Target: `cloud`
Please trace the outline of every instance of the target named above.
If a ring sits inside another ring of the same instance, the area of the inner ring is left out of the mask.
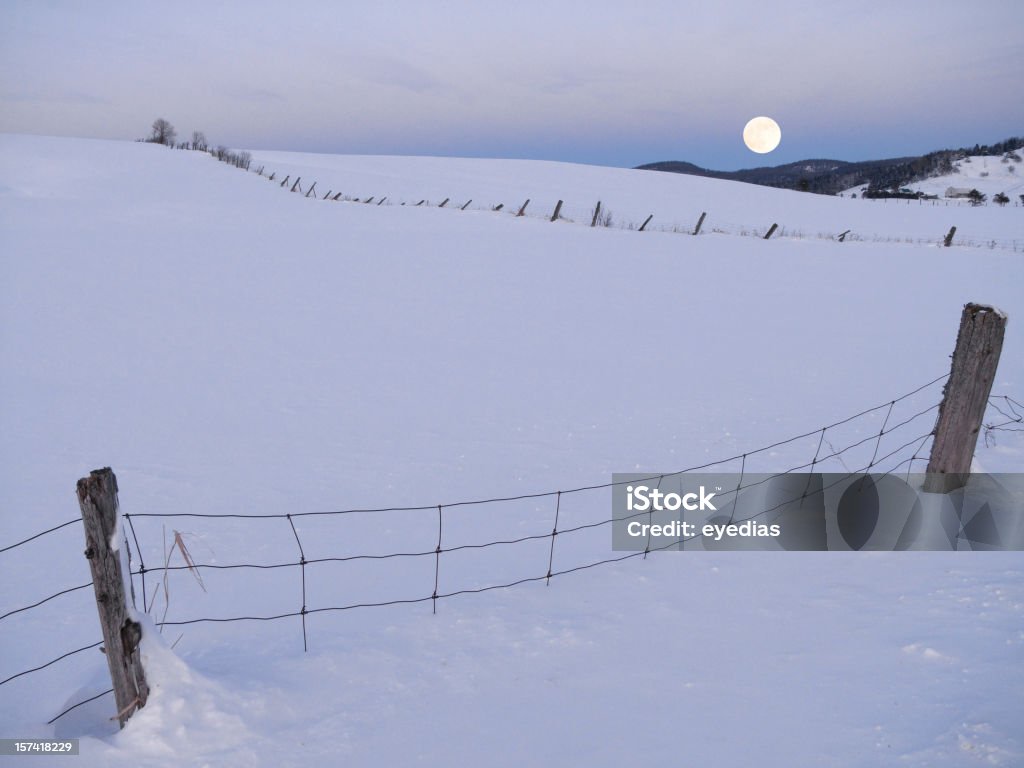
[[[25,89],[17,91],[6,91],[0,92],[0,102],[5,103],[38,104],[95,105],[111,104],[109,99],[93,94],[72,90],[45,91],[41,90],[30,91]]]

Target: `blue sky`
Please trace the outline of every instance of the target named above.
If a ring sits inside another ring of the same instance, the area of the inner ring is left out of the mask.
[[[1014,2],[735,2],[689,5],[677,2],[435,2],[80,2],[4,0],[0,8],[0,131],[129,139],[145,136],[154,118],[164,116],[184,135],[201,128],[212,142],[238,147],[353,153],[537,158],[622,166],[675,158],[726,170],[808,158],[864,159],[912,154],[1024,134],[1024,99],[1020,98],[1024,60],[1020,7]],[[782,126],[783,144],[770,155],[754,155],[742,145],[741,131],[748,118],[764,113]]]

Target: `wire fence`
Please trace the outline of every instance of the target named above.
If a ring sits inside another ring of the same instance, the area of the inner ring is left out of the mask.
[[[1001,432],[1024,432],[1024,405],[1011,397],[1004,395],[990,397],[988,403],[989,409],[987,413],[991,415],[991,419],[983,422],[985,447],[992,447],[996,445],[997,435]]]
[[[244,169],[276,183],[285,190],[316,200],[383,206],[435,207],[458,211],[484,211],[553,222],[558,221],[586,226],[637,231],[653,231],[682,234],[723,234],[761,239],[780,238],[940,246],[947,245],[970,248],[1024,252],[1024,237],[1007,237],[1005,233],[982,232],[975,228],[950,237],[948,230],[925,234],[865,232],[852,229],[827,231],[802,225],[791,225],[784,221],[766,221],[758,223],[731,221],[712,212],[694,213],[692,221],[683,222],[674,213],[666,223],[663,208],[651,213],[638,213],[636,209],[626,213],[610,210],[600,202],[584,205],[576,204],[548,195],[523,199],[483,202],[479,200],[430,197],[408,198],[393,195],[354,195],[331,189],[317,189],[317,182],[303,181],[302,176],[281,175],[275,172],[266,173],[264,165],[254,169],[242,164]],[[892,200],[892,204],[938,205],[940,201]]]
[[[525,494],[416,505],[255,514],[239,512],[142,512],[121,514],[135,601],[137,584],[143,612],[151,615],[159,628],[243,622],[270,622],[299,619],[304,650],[309,649],[309,617],[375,607],[427,605],[436,613],[438,601],[536,583],[550,584],[552,579],[678,547],[679,540],[637,551],[609,553],[610,525],[650,513],[646,511],[618,518],[608,515],[608,491],[620,483],[614,481]],[[737,488],[718,494],[722,500],[766,479],[744,481],[779,448],[788,446],[807,460],[771,475],[768,480],[793,473],[824,472],[841,467],[845,475],[911,473],[917,462],[926,462],[946,373],[896,398],[821,427],[741,453],[666,473],[651,473],[645,480],[656,483],[690,472],[729,468],[740,473]],[[158,592],[168,575],[185,569],[194,575],[246,573],[299,574],[286,591],[224,587],[233,596],[248,593],[258,601],[295,589],[291,606],[168,619],[166,592],[163,617],[156,619]],[[174,517],[201,520],[209,527],[227,523],[247,531],[255,526],[276,526],[257,535],[262,551],[291,553],[265,561],[196,562],[181,543],[182,564],[172,564],[165,541],[161,550],[145,537]],[[392,534],[396,514],[414,521],[406,537],[415,545],[381,551],[344,551],[343,546],[355,546],[351,537],[337,535],[340,521],[363,520],[361,541],[403,538]],[[990,397],[985,426],[986,442],[996,433],[1024,431],[1024,406],[1011,396]],[[313,578],[319,569],[361,564],[392,568],[384,580]],[[64,588],[0,615],[0,623],[92,586],[91,582]],[[102,641],[81,646],[0,680],[2,686],[100,646]],[[52,535],[80,520],[76,518],[1,548],[3,554]],[[788,501],[742,519],[772,519],[771,514],[785,507]],[[482,515],[492,507],[518,508],[520,514]],[[105,695],[108,691],[79,702],[57,715],[51,723],[79,706]],[[163,551],[160,565],[146,567],[145,556]],[[338,583],[363,591],[343,596],[336,588]],[[494,535],[493,529],[504,527],[513,534]],[[471,558],[460,566],[459,556]],[[397,566],[414,562],[412,569]]]

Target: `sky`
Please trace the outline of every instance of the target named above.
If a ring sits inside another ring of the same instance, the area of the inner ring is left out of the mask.
[[[663,160],[684,160],[724,171],[812,158],[857,160],[907,155],[1024,135],[1024,99],[1019,98],[1024,61],[1020,6],[1014,1],[766,2],[743,0],[708,3],[492,0],[437,2],[192,2],[5,0],[0,4],[0,132],[126,139],[145,137],[157,116],[171,121],[182,139],[201,129],[212,143],[238,148],[365,154],[530,158],[626,167]],[[771,115],[782,127],[782,144],[770,155],[753,154],[740,138],[747,119]]]

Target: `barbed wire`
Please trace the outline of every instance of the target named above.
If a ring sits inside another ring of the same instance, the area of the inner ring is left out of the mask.
[[[80,521],[80,517],[75,518],[53,527],[40,532],[18,542],[0,548],[0,554],[29,543],[34,540],[46,535],[57,531]]]
[[[563,496],[604,490],[630,482],[642,482],[635,478],[550,491],[431,504],[271,514],[215,513],[124,513],[127,529],[140,560],[138,569],[129,568],[130,574],[142,578],[145,610],[145,573],[208,569],[223,571],[242,569],[276,570],[298,568],[302,571],[301,600],[299,610],[273,612],[265,615],[205,616],[155,622],[160,628],[208,623],[217,624],[250,621],[265,622],[301,618],[304,649],[308,649],[307,616],[366,608],[432,603],[435,612],[438,601],[543,581],[548,585],[553,578],[635,558],[678,546],[685,540],[675,539],[664,545],[651,546],[649,538],[645,548],[556,569],[555,540],[650,514],[646,511],[623,517],[608,516],[594,522],[582,522],[559,529]],[[652,474],[645,479],[652,482],[733,462],[741,463],[740,480],[736,488],[719,494],[723,498],[785,475],[816,468],[870,443],[871,460],[848,475],[877,471],[889,475],[906,468],[908,478],[915,462],[927,460],[922,454],[934,430],[917,433],[894,449],[882,453],[883,438],[906,428],[939,408],[938,402],[895,419],[895,406],[948,378],[946,373],[894,399],[818,428],[740,454],[667,473]],[[192,563],[145,568],[133,518],[175,518],[286,519],[299,553],[298,560],[263,563]],[[297,517],[438,510],[438,530],[436,547],[390,552],[306,558],[300,531],[292,520]],[[333,605],[311,605],[307,602],[306,569],[320,564],[383,560],[434,557],[431,589],[405,597],[383,600],[362,600]],[[448,545],[443,542],[445,511],[461,507],[543,499],[554,497],[554,524],[549,532]],[[441,580],[442,557],[455,552],[513,546],[549,539],[545,572],[495,583],[443,590]],[[745,483],[749,457],[814,436],[818,437],[813,459],[767,477]],[[829,431],[885,410],[880,431],[835,447],[825,438]],[[1024,406],[1010,396],[1000,395],[991,398],[990,407],[1009,424],[1019,423]],[[102,641],[66,652],[49,661],[0,680],[0,686],[98,646]],[[39,601],[4,613],[0,620],[33,609],[60,596],[90,587],[91,582],[59,591]],[[741,519],[746,520],[769,515],[808,495],[804,494]],[[5,548],[9,550],[74,523],[70,520]],[[105,694],[100,694],[63,710],[51,723],[75,708]],[[913,454],[885,468],[888,461],[903,456],[913,446]],[[842,478],[814,492],[819,494],[841,482]],[[822,445],[829,444],[830,451],[822,456]],[[991,425],[1003,429],[1004,423]]]
[[[861,411],[855,414],[822,427],[745,452],[728,457],[664,473],[653,474],[643,479],[652,481],[662,477],[671,477],[734,462],[746,457],[758,455],[846,424],[867,415],[893,406],[948,378],[946,373],[892,400]],[[440,506],[435,503],[425,504],[413,505],[285,513],[212,513],[188,512],[133,513],[130,518],[171,518],[176,517],[254,519],[283,519],[299,517],[340,515],[362,513],[409,512],[433,510]],[[624,482],[613,482],[604,483],[516,495],[455,501],[439,504],[445,508],[450,508],[546,498],[614,487]],[[939,407],[937,403],[926,409],[924,413]],[[874,438],[873,436],[861,441],[848,449]]]
[[[0,681],[1,686],[13,680],[23,676],[46,668],[62,660],[71,656],[102,645],[102,640],[92,644],[64,653],[49,661],[36,667],[22,671]]]
[[[290,533],[298,546],[300,559],[281,562],[259,563],[189,563],[182,565],[164,565],[148,570],[161,572],[207,568],[226,570],[248,568],[266,569],[301,568],[303,577],[300,609],[296,611],[279,611],[268,614],[248,614],[233,616],[208,616],[161,622],[159,626],[178,626],[208,622],[267,621],[301,617],[304,648],[309,646],[305,616],[314,613],[425,602],[431,600],[436,611],[437,601],[444,598],[542,580],[549,582],[554,576],[621,560],[625,557],[605,558],[573,568],[558,570],[553,567],[556,538],[613,524],[627,518],[606,517],[595,522],[586,522],[558,530],[562,498],[568,495],[597,491],[644,480],[635,478],[566,489],[437,504],[420,504],[388,507],[348,509],[305,513],[261,514],[183,512],[134,514],[129,517],[171,518],[175,517],[249,519],[286,518]],[[742,470],[740,484],[735,490],[720,494],[723,498],[771,479],[817,466],[867,444],[873,444],[873,454],[861,471],[870,471],[910,447],[916,446],[914,453],[904,464],[924,459],[919,455],[932,432],[932,428],[879,457],[883,438],[900,430],[938,409],[938,403],[916,410],[909,417],[893,418],[897,404],[946,379],[944,374],[894,399],[819,428],[734,456],[666,473],[653,474],[645,479],[661,482],[666,478],[738,461],[746,468],[749,457],[808,437],[819,436],[815,458],[764,479],[744,484]],[[372,512],[425,511],[437,509],[437,542],[435,548],[371,554],[364,553],[338,557],[307,558],[294,518],[306,515],[340,515]],[[333,606],[309,606],[306,588],[306,569],[323,563],[427,557],[434,555],[433,588],[430,594],[375,601],[359,601]],[[516,545],[550,538],[546,569],[544,573],[484,587],[467,588],[445,592],[440,590],[440,568],[442,556],[464,550]],[[555,524],[549,532],[447,546],[443,542],[445,512],[460,507],[543,499],[555,498]],[[827,431],[880,411],[885,411],[881,429],[822,456],[821,446]],[[777,508],[773,507],[759,514],[768,514]]]
[[[229,623],[239,621],[270,621],[332,611],[344,611],[359,608],[412,604],[516,586],[520,584],[551,579],[555,576],[567,574],[661,550],[680,543],[700,539],[700,535],[676,539],[669,545],[642,550],[561,570],[552,570],[554,538],[648,516],[648,510],[629,515],[608,517],[592,523],[581,524],[560,530],[555,526],[551,533],[526,536],[515,539],[445,547],[440,545],[434,550],[410,553],[392,553],[380,556],[359,555],[341,558],[319,558],[271,565],[237,564],[228,565],[202,564],[161,567],[152,570],[184,570],[193,568],[298,567],[327,562],[349,561],[368,558],[420,557],[434,554],[438,561],[441,555],[467,549],[481,549],[543,539],[551,539],[548,571],[543,574],[479,588],[467,588],[444,593],[436,591],[438,569],[435,569],[435,592],[426,596],[307,609],[303,590],[303,610],[260,616],[209,617],[157,622],[157,626],[181,626],[202,623]],[[849,476],[867,473],[911,446],[918,445],[914,455],[880,474],[888,475],[905,465],[925,460],[917,454],[932,435],[930,431],[918,435],[879,458],[875,457],[861,468],[841,476],[810,495],[817,495],[846,481]],[[793,473],[803,467],[796,467],[744,485],[742,479],[736,489],[717,493],[723,498]],[[808,496],[805,492],[752,515],[735,520],[741,522],[753,520],[802,500]],[[881,434],[889,434],[899,427],[895,427]],[[660,475],[651,479],[661,479],[669,475]],[[636,479],[622,482],[643,482]]]
[[[303,591],[302,608],[306,609],[304,572],[307,567],[329,562],[376,561],[435,556],[435,582],[438,577],[441,554],[468,550],[477,550],[500,546],[510,546],[550,538],[549,567],[543,578],[548,581],[559,572],[552,570],[555,538],[610,524],[614,521],[607,519],[594,523],[584,523],[559,531],[557,518],[563,496],[607,489],[621,484],[613,481],[550,491],[430,504],[304,512],[255,514],[178,512],[124,514],[140,567],[129,572],[142,580],[144,611],[148,611],[145,582],[146,573],[176,571],[190,568],[219,570],[300,568],[303,572]],[[292,521],[295,517],[344,515],[358,513],[439,510],[439,523],[443,522],[444,509],[541,499],[556,497],[556,522],[551,532],[445,547],[440,540],[433,549],[323,557],[306,559],[300,536]],[[172,565],[168,562],[155,568],[146,568],[134,522],[134,518],[169,518],[174,517],[256,519],[286,519],[299,549],[299,560],[273,563],[194,563],[190,565]],[[895,405],[946,379],[949,374],[944,374],[888,402],[871,407],[817,429],[768,444],[741,454],[649,477],[651,481],[739,461],[745,466],[748,458],[839,427],[884,409],[890,413]],[[36,602],[9,611],[0,617],[0,621],[35,608],[59,597],[91,586],[91,582],[64,588]],[[876,437],[872,435],[823,457],[815,456],[812,466],[841,455]],[[11,549],[70,525],[73,520],[48,529],[7,547]],[[892,431],[938,407],[933,405],[888,430]],[[63,655],[29,671],[36,671],[67,657]],[[798,471],[810,465],[800,465],[787,471]],[[128,546],[129,563],[132,557],[132,547]],[[21,672],[0,683],[20,677]]]
[[[44,604],[60,596],[83,589],[87,588],[93,585],[92,581],[85,584],[67,588],[59,591],[43,599],[29,605],[11,610],[1,615],[0,616],[0,621],[18,613],[24,612]]]
[[[51,725],[65,715],[77,708],[93,701],[113,692],[113,687],[109,689],[84,700],[80,701],[64,710],[46,723],[47,725]]]
[[[1024,432],[1024,405],[1013,398],[1005,395],[989,397],[988,405],[998,413],[1004,420],[997,423],[993,422],[983,422],[985,447],[994,446],[996,440],[995,433],[1004,432]],[[996,402],[1002,400],[1002,407]]]

